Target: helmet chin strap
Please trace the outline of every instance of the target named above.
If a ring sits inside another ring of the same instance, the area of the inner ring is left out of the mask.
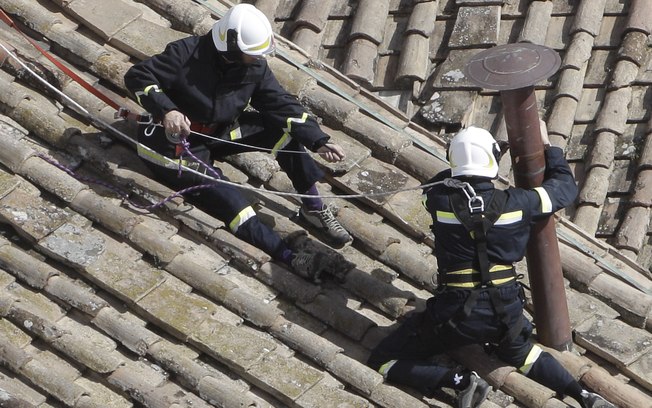
[[[223,58],[226,63],[231,64],[241,65],[243,64],[242,59],[243,52],[236,50],[234,51],[218,51],[219,55]]]

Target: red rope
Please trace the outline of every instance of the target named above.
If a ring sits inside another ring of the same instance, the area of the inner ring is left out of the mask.
[[[55,58],[33,40],[21,31],[11,18],[0,7],[0,19],[18,32],[24,38],[46,57],[49,60],[65,73],[87,90],[115,109],[117,110],[121,107],[117,103],[94,87]]]

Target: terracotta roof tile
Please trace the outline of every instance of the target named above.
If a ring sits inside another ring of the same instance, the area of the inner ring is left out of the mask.
[[[571,138],[572,134],[575,116],[578,103],[574,98],[566,96],[565,97],[561,97],[555,100],[548,119],[547,124],[548,131],[550,135],[560,135],[567,139]]]
[[[631,61],[640,67],[645,61],[647,57],[646,51],[647,41],[647,34],[634,31],[632,32],[628,32],[624,37],[620,48],[618,54],[619,59],[626,59]]]
[[[606,358],[615,360],[626,365],[639,358],[648,351],[652,345],[650,342],[650,333],[640,330],[633,330],[627,332],[633,337],[631,342],[632,348],[622,348],[615,350],[612,345],[618,343],[618,341],[612,341],[622,336],[622,323],[617,320],[603,319],[595,319],[593,320],[588,320],[577,329],[578,339],[579,344],[592,350]],[[606,331],[601,332],[602,336],[598,337],[593,333],[587,335],[586,331],[590,331],[593,325],[604,325],[608,326]],[[605,279],[613,284],[618,285],[616,281],[612,279]],[[595,290],[601,287],[596,285]],[[609,284],[605,281],[604,284]]]
[[[365,39],[376,45],[380,44],[383,40],[384,36],[385,22],[387,18],[389,10],[389,0],[361,0],[358,5],[355,11],[349,36],[350,40],[354,41],[359,38]]]
[[[551,24],[551,16],[553,8],[553,2],[547,1],[532,1],[528,8],[524,26],[519,35],[518,42],[528,42],[541,45],[550,45],[546,43],[546,34],[549,24]],[[552,30],[551,31],[556,32],[556,30]]]
[[[49,394],[54,396],[67,405],[72,405],[83,395],[89,393],[86,389],[75,382],[81,375],[81,373],[61,358],[49,352],[45,351],[43,352],[34,352],[32,359],[24,364],[20,369],[21,374],[34,383]]]
[[[428,38],[417,33],[412,35],[407,35],[401,52],[396,75],[396,80],[415,79],[421,81],[425,80],[429,64],[428,53],[429,42]]]
[[[346,57],[347,61],[342,68],[342,72],[347,76],[363,83],[372,84],[375,74],[374,68],[377,57],[378,46],[374,42],[361,38],[357,38],[349,42]]]
[[[277,9],[280,11],[288,9],[286,8],[280,8],[279,5],[281,2],[281,0],[256,0],[255,6],[265,14],[270,21],[270,22],[274,21],[274,20],[277,15]]]
[[[649,1],[639,0],[633,0],[631,3],[631,8],[627,25],[627,30],[636,30],[649,35],[652,31],[652,27],[650,22],[650,18],[652,15],[652,6]]]
[[[617,198],[607,197],[601,210],[602,213],[597,216],[598,225],[596,228],[596,233],[601,237],[608,238],[612,238],[617,229],[619,223],[615,220],[619,220],[624,211],[624,206],[625,204],[621,198]]]
[[[634,206],[639,206],[648,207],[652,206],[652,191],[649,186],[651,174],[649,170],[643,168],[636,176],[636,183],[634,187],[634,192],[632,196],[631,203]],[[628,222],[632,223],[633,222],[638,223],[643,225],[647,225],[647,218],[635,217],[627,217]],[[644,237],[647,232],[647,226],[641,234],[644,236],[639,237],[641,241],[643,241]],[[644,242],[639,242],[639,246],[634,249],[637,250],[643,246]]]
[[[619,229],[614,244],[617,248],[625,248],[637,253],[645,241],[647,233],[650,215],[649,207],[641,207],[637,206],[626,210],[627,215],[624,219],[622,224]]]
[[[294,31],[292,39],[295,44],[300,47],[309,54],[318,55],[320,51],[320,40],[322,36],[321,32],[316,32],[312,29],[308,27],[299,27]]]
[[[436,20],[434,29],[430,39],[429,58],[433,61],[441,62],[447,58],[448,51],[446,46],[456,23],[454,19],[449,19],[447,20]]]
[[[574,34],[567,50],[564,55],[561,68],[573,68],[579,70],[586,67],[592,55],[592,49],[594,37],[583,31],[581,31]]]
[[[336,200],[343,224],[352,231],[357,243],[338,252],[359,264],[341,284],[313,285],[269,260],[265,254],[230,235],[221,222],[176,198],[154,215],[130,209],[103,188],[78,188],[63,171],[50,180],[33,147],[55,145],[49,153],[82,172],[142,193],[154,202],[173,192],[148,178],[152,175],[136,160],[132,150],[98,135],[93,127],[56,102],[34,80],[25,87],[27,72],[8,67],[0,75],[0,101],[11,116],[18,119],[24,130],[13,133],[15,125],[0,129],[16,136],[3,145],[0,161],[24,180],[8,175],[0,178],[0,194],[17,210],[19,199],[29,199],[35,222],[24,222],[7,211],[3,216],[20,236],[41,239],[31,250],[49,265],[63,265],[82,285],[78,286],[58,270],[44,269],[25,254],[13,261],[11,275],[78,311],[64,318],[91,324],[124,347],[116,348],[126,362],[140,355],[174,374],[160,382],[150,368],[127,363],[154,383],[115,370],[103,384],[80,376],[74,383],[88,391],[77,403],[104,406],[94,397],[122,389],[120,404],[167,405],[217,401],[222,405],[309,406],[325,399],[365,406],[418,406],[424,401],[378,381],[377,375],[360,364],[383,332],[411,310],[421,308],[434,286],[431,279],[435,262],[425,214],[417,212],[417,190],[376,200]],[[551,141],[565,147],[583,189],[579,205],[564,212],[588,232],[582,234],[562,217],[558,226],[564,271],[573,288],[597,287],[602,300],[618,309],[627,325],[640,326],[646,320],[644,303],[630,303],[648,283],[644,267],[652,255],[645,229],[635,220],[646,216],[644,183],[646,159],[638,162],[635,147],[647,134],[647,71],[650,59],[640,41],[642,32],[627,9],[641,6],[613,0],[572,4],[565,1],[529,2],[512,0],[495,4],[500,28],[496,43],[514,42],[529,35],[557,49],[564,58],[564,72],[537,85],[536,96],[542,117],[548,117]],[[329,174],[319,191],[337,194],[347,190],[351,175],[377,168],[403,177],[402,185],[413,186],[447,166],[443,158],[445,140],[460,123],[483,124],[505,140],[506,134],[498,93],[481,90],[461,76],[467,58],[479,51],[451,52],[447,42],[455,24],[462,25],[466,16],[455,0],[419,2],[387,1],[385,11],[374,16],[379,4],[332,0],[332,8],[319,2],[322,34],[308,29],[294,38],[303,49],[290,50],[291,44],[278,37],[279,50],[286,52],[270,63],[280,81],[302,100],[339,142],[359,149],[345,165],[324,165]],[[121,78],[132,61],[154,52],[175,36],[206,32],[227,6],[189,1],[153,0],[120,3],[134,7],[147,22],[135,21],[114,34],[108,45],[86,34],[111,24],[103,20],[86,27],[75,16],[53,13],[60,1],[48,8],[21,0],[2,7],[48,38],[54,52],[104,92],[138,110],[126,97]],[[2,28],[0,34],[62,84],[62,89],[107,122],[113,122],[112,110],[55,69],[14,34]],[[288,177],[251,155],[224,167],[241,184],[259,177],[270,190],[290,191]],[[291,217],[298,201],[255,193],[261,217],[274,223],[283,237],[306,227]],[[532,388],[523,376],[496,365],[493,378],[519,400],[536,399],[542,405],[559,403],[548,390]],[[586,359],[564,358],[588,384],[615,391],[617,400],[640,402],[641,392],[632,392],[603,371],[590,369]],[[291,34],[303,5],[295,0],[258,2],[281,33]],[[428,122],[415,115],[434,93],[469,102],[470,112],[461,104],[445,122]],[[205,320],[200,330],[175,321],[185,307],[173,303],[179,298],[206,305],[227,332],[212,338],[216,324],[198,310],[190,321]],[[304,393],[280,383],[270,373],[284,365],[298,370],[286,370],[287,380],[299,381],[303,365],[322,378]],[[601,362],[645,388],[645,354],[627,366],[622,358]],[[0,300],[0,310],[9,313],[15,300],[29,299],[31,291],[19,288],[11,276],[5,281],[13,291]],[[357,34],[373,39],[374,53],[355,54],[347,41]],[[428,47],[413,54],[428,56],[421,67],[408,55],[410,40],[430,36]],[[492,367],[480,352],[455,357],[475,368]],[[623,271],[636,278],[632,283],[611,286],[603,276],[617,277]],[[246,358],[222,351],[243,335],[250,347],[238,344]],[[348,78],[339,72],[356,54],[358,75]],[[60,225],[43,209],[50,205],[66,215]],[[83,361],[83,346],[70,336],[65,339]],[[599,21],[589,19],[603,4],[605,16],[593,42]],[[150,296],[168,292],[171,311]],[[132,29],[146,23],[149,35],[137,40]],[[117,270],[127,261],[138,274],[138,279]],[[30,383],[14,362],[5,364],[9,371]],[[58,391],[50,396],[60,404],[70,396]],[[529,32],[537,12],[543,12],[536,31]],[[28,313],[49,316],[50,311],[37,306]],[[179,339],[173,348],[161,338],[172,335]],[[509,160],[501,162],[501,173],[510,176]],[[47,237],[40,231],[39,220],[48,220]],[[119,312],[110,305],[141,314],[142,318]],[[591,310],[592,315],[614,317],[612,312]],[[629,101],[618,97],[618,89],[628,89]],[[599,239],[623,240],[616,248]],[[6,244],[0,254],[18,257]],[[261,344],[269,344],[272,351],[257,353]],[[591,358],[598,352],[591,349],[580,351]],[[432,9],[432,14],[416,12],[420,8]],[[569,300],[579,295],[568,288]],[[607,114],[615,106],[619,117]],[[75,128],[71,136],[60,131]]]
[[[0,372],[0,387],[4,392],[7,398],[6,403],[8,407],[27,408],[45,406],[46,396],[29,387],[19,380],[14,377],[6,375]]]
[[[629,123],[628,129],[630,134],[633,134],[635,129],[649,119],[649,114],[647,107],[652,99],[652,95],[647,90],[645,86],[633,85],[631,87],[632,93],[632,99],[630,102],[628,113],[628,119]],[[633,77],[631,76],[622,75],[624,79]]]
[[[306,26],[316,32],[321,32],[324,28],[329,15],[329,13],[333,6],[333,0],[306,0],[308,1],[301,2],[299,8],[298,12],[294,18],[295,24],[298,26]]]
[[[430,37],[434,31],[438,1],[434,0],[435,1],[425,1],[416,3],[410,14],[410,17],[404,34],[418,33],[425,37]]]
[[[578,31],[584,31],[595,37],[599,34],[606,1],[607,0],[596,0],[598,1],[580,2],[577,9],[570,32],[572,34]]]
[[[630,61],[626,60],[621,60],[615,67],[613,74],[609,83],[609,87],[617,88],[629,86],[635,81],[639,71],[639,67],[634,63]]]
[[[603,202],[608,191],[609,183],[609,168],[598,166],[589,169],[590,175],[587,175],[584,186],[582,186],[579,197],[580,203],[589,203],[599,207]]]
[[[632,90],[628,87],[612,90],[605,95],[604,104],[600,109],[596,122],[596,131],[610,131],[619,135],[625,131],[628,112],[628,106],[631,100]]]

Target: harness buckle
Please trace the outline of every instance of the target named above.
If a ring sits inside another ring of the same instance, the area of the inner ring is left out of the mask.
[[[469,198],[468,204],[471,215],[472,214],[480,213],[484,212],[485,207],[484,206],[484,201],[482,197],[480,196],[474,196]]]

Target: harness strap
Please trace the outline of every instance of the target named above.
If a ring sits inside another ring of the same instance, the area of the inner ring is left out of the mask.
[[[457,218],[465,228],[472,236],[475,248],[475,258],[474,262],[479,270],[480,286],[471,290],[464,304],[445,324],[456,331],[459,323],[469,317],[481,292],[487,291],[496,314],[507,331],[501,342],[511,342],[521,332],[523,325],[522,318],[517,324],[511,325],[505,310],[505,306],[499,295],[497,287],[493,285],[493,280],[515,277],[515,273],[513,268],[491,272],[487,248],[487,232],[499,218],[501,214],[507,199],[507,194],[501,190],[494,190],[489,200],[489,204],[485,207],[481,197],[472,196],[462,187],[458,187],[457,191],[449,195],[450,205]],[[458,275],[449,272],[440,274],[437,279],[447,284],[471,282],[478,277],[478,273]]]
[[[497,220],[501,214],[507,199],[507,195],[504,191],[495,189],[492,193],[488,206],[484,208],[471,206],[469,200],[459,190],[449,195],[449,201],[453,211],[462,224],[472,235],[475,245],[476,262],[481,275],[481,286],[486,286],[490,284],[491,278],[489,274],[490,263],[488,259],[486,233]]]
[[[509,343],[515,339],[521,331],[523,326],[523,318],[519,319],[517,323],[510,326],[510,322],[505,311],[503,303],[499,296],[498,291],[496,287],[488,288],[492,304],[498,316],[503,324],[507,329],[507,331],[501,342]]]

